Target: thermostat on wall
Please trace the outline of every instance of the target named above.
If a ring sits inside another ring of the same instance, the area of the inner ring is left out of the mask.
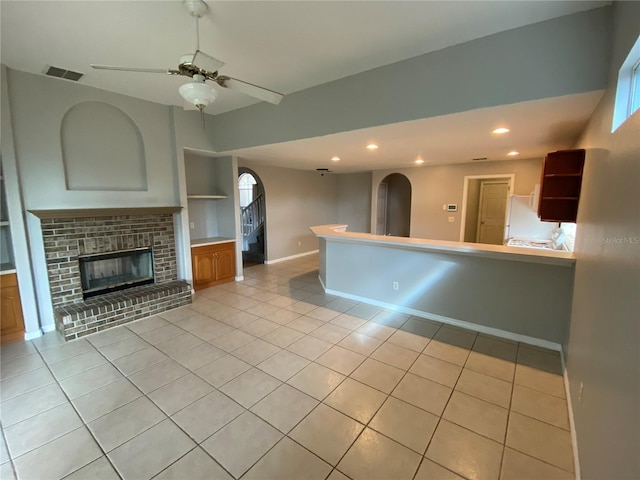
[[[459,209],[458,208],[457,204],[447,204],[447,206],[446,210],[449,212],[455,212]]]

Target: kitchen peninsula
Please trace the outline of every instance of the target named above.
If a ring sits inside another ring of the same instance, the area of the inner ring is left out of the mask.
[[[513,247],[376,235],[363,233],[347,232],[347,225],[324,225],[310,228],[319,239],[319,277],[327,293],[356,300],[494,335],[558,350],[567,340],[573,282],[575,258],[572,252],[526,249]]]

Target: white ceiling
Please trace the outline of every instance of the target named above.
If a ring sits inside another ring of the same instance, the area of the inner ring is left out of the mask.
[[[572,147],[601,98],[604,91],[593,92],[475,110],[454,114],[346,132],[308,139],[236,150],[223,153],[237,155],[243,158],[270,165],[303,169],[330,168],[333,172],[343,173],[391,168],[418,167],[415,162],[419,154],[424,161],[423,166],[451,163],[471,162],[473,158],[486,157],[487,161],[510,160],[516,158],[543,158],[547,152]],[[491,134],[497,127],[507,127],[511,131],[502,135]],[[365,148],[370,143],[375,143],[380,147],[372,151]],[[520,155],[513,157],[506,155],[513,150],[518,151]],[[333,155],[340,158],[338,162],[331,161]]]
[[[221,73],[288,94],[343,77],[509,29],[612,3],[605,1],[208,1],[209,13],[200,21],[201,50],[226,62]],[[159,68],[176,68],[179,56],[195,50],[195,23],[179,0],[153,1],[1,1],[1,62],[14,69],[39,74],[51,65],[86,73],[79,83],[167,105],[183,105],[177,89],[187,78],[151,74],[92,70],[89,63]],[[596,93],[511,105],[279,144],[240,150],[231,153],[276,165],[303,168],[331,167],[335,171],[357,171],[410,165],[419,152],[428,163],[461,162],[480,156],[495,160],[506,159],[505,150],[516,147],[522,158],[541,157],[549,150],[571,146],[595,107],[600,95]],[[257,102],[249,97],[222,89],[219,98],[205,112],[216,115]],[[488,133],[496,124],[508,122],[513,131],[505,138],[494,138]],[[373,153],[362,149],[369,140],[379,141],[381,148]],[[335,154],[343,159],[334,165],[328,159]]]

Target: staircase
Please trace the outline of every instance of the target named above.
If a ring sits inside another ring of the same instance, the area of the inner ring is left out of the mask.
[[[264,197],[262,194],[257,197],[249,205],[241,208],[241,220],[243,243],[243,259],[260,263],[264,263],[264,230],[265,212]]]

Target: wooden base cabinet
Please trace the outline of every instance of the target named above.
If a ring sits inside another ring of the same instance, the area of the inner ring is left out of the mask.
[[[191,251],[192,257],[193,284],[194,290],[206,288],[227,282],[233,281],[235,277],[235,242],[228,242],[226,243],[193,247]]]
[[[0,318],[1,336],[0,343],[5,343],[24,339],[24,323],[18,286],[16,273],[7,273],[0,276]]]

